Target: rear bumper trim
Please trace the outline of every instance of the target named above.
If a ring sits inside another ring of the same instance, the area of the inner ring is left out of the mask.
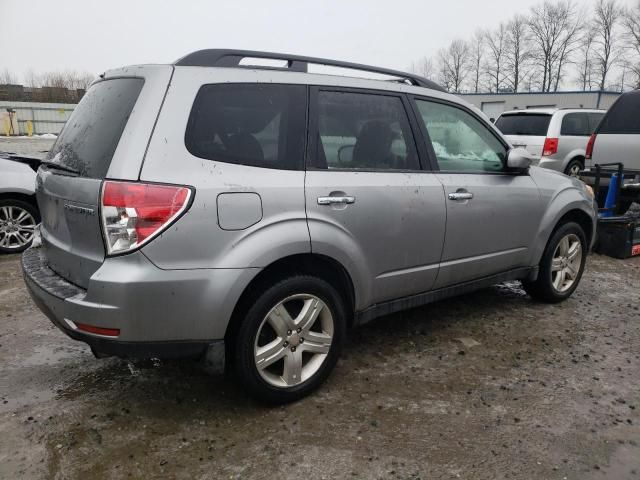
[[[42,289],[51,295],[59,299],[64,300],[68,298],[84,297],[87,291],[67,281],[55,272],[49,268],[42,248],[38,247],[33,247],[26,250],[22,256],[22,262],[23,272],[26,277]]]

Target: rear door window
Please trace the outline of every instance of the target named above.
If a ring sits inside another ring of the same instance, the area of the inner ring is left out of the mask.
[[[589,136],[592,132],[590,128],[588,114],[576,112],[577,113],[568,113],[563,118],[561,128],[561,136]]]
[[[48,155],[47,159],[77,170],[82,177],[105,178],[120,138],[144,84],[144,80],[139,78],[118,78],[102,81],[95,84],[89,89],[73,112]]]
[[[202,86],[195,100],[188,123],[185,138],[186,147],[192,155],[210,160],[266,168],[295,170],[303,168],[306,121],[306,87],[301,85],[261,84],[212,84]]]
[[[598,129],[598,134],[640,134],[640,90],[623,94],[608,111]]]
[[[413,136],[405,108],[400,97],[388,95],[333,91],[319,91],[318,96],[318,140],[316,156],[317,167],[332,169],[397,170],[418,170],[420,166]]]
[[[551,118],[551,115],[545,114],[529,114],[524,113],[520,114],[510,114],[502,115],[495,123],[496,127],[505,135],[532,136],[546,136]]]

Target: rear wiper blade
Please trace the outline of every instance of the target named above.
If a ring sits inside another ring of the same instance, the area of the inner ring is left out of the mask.
[[[57,163],[44,160],[40,160],[40,165],[42,165],[50,169],[54,169],[78,175],[80,174],[80,171],[71,167],[70,167]]]

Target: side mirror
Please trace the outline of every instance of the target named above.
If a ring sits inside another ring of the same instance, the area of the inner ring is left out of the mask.
[[[509,151],[507,157],[507,165],[508,169],[516,171],[523,172],[527,171],[532,164],[533,158],[527,150],[523,148],[514,148]]]

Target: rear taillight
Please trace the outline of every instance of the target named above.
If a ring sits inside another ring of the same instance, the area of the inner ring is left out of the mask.
[[[192,190],[183,186],[161,185],[130,182],[105,181],[102,188],[101,215],[107,253],[114,254],[130,251],[144,244],[157,235],[184,212],[188,205]]]
[[[589,161],[592,157],[593,151],[596,138],[596,134],[595,133],[590,136],[590,137],[586,147],[585,158]]]
[[[542,156],[550,156],[555,154],[558,150],[559,139],[557,138],[546,138],[544,143]]]

